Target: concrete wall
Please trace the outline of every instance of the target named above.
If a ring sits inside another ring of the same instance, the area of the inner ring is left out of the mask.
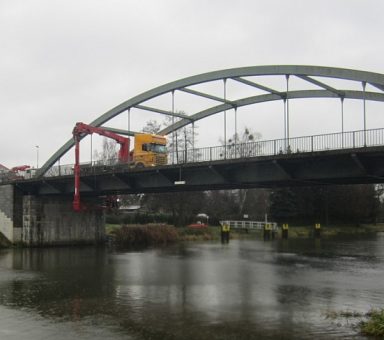
[[[53,197],[23,196],[21,192],[12,185],[0,185],[0,232],[12,243],[17,243],[21,242],[28,246],[58,245],[73,244],[93,244],[103,241],[105,232],[104,214],[102,210],[95,208],[95,202],[89,201],[89,210],[79,213],[75,213],[72,208],[72,197]]]
[[[22,196],[20,192],[15,188],[11,185],[2,185],[0,188],[0,231],[11,243],[16,243],[21,241],[22,227]]]
[[[72,208],[72,197],[49,197],[23,196],[23,217],[22,242],[28,246],[35,246],[75,244],[95,244],[103,241],[105,232],[104,214],[101,209],[91,208],[83,212],[74,212]],[[90,207],[93,206],[92,202],[88,202]]]

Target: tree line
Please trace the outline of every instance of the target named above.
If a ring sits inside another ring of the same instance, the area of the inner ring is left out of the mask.
[[[143,219],[142,214],[148,214],[153,222],[163,222],[166,215],[166,221],[177,226],[184,226],[197,221],[197,215],[204,213],[209,216],[210,224],[217,225],[220,220],[264,220],[267,214],[268,220],[280,223],[288,223],[296,225],[305,225],[319,223],[326,225],[339,225],[343,224],[354,225],[364,223],[375,223],[384,219],[384,208],[382,200],[383,188],[378,185],[367,184],[365,185],[343,185],[298,187],[266,189],[219,190],[215,191],[148,194],[141,196],[141,219]],[[158,215],[161,221],[155,220]]]
[[[136,222],[166,222],[179,226],[184,226],[197,221],[197,215],[203,213],[208,215],[211,224],[218,224],[220,220],[264,220],[267,214],[268,219],[280,223],[289,223],[299,225],[321,223],[325,225],[338,224],[350,224],[373,223],[384,219],[384,207],[383,203],[384,189],[383,185],[367,184],[363,185],[332,185],[304,186],[268,189],[248,189],[195,192],[186,192],[122,196],[122,204],[139,203],[141,207],[140,211],[136,213]],[[240,134],[236,133],[226,141],[221,140],[220,143],[227,146],[230,152],[236,152],[239,156],[244,152],[246,144],[261,139],[261,134],[253,131],[246,127]],[[171,154],[193,146],[197,138],[196,128],[185,127],[169,138],[168,149]],[[148,133],[158,133],[163,125],[168,126],[171,122],[171,118],[167,118],[162,124],[155,121],[149,121],[142,131]],[[104,141],[102,158],[108,157],[114,152],[113,146]],[[135,221],[135,217],[131,215],[130,220]]]

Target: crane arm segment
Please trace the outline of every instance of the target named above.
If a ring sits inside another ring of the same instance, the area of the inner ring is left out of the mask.
[[[120,144],[120,149],[118,155],[119,162],[124,163],[128,163],[130,160],[130,155],[129,151],[130,145],[130,139],[119,135],[113,132],[105,130],[101,127],[97,127],[78,122],[73,130],[73,135],[75,143],[75,163],[74,167],[75,185],[73,207],[75,211],[82,211],[80,200],[80,141],[82,136],[95,133],[105,137],[110,138],[114,140]]]
[[[86,134],[91,134],[95,133],[105,137],[110,138],[114,140],[120,144],[125,144],[128,138],[122,136],[110,131],[108,131],[100,127],[95,127],[81,122],[77,122],[75,127],[73,131],[73,135],[81,137],[79,136]]]

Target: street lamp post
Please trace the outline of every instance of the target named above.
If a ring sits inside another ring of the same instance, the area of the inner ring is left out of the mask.
[[[38,170],[39,164],[39,145],[34,146],[36,147],[36,167]]]

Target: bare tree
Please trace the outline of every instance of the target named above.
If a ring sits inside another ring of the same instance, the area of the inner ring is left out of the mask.
[[[261,144],[257,143],[261,138],[261,133],[252,131],[249,128],[245,127],[243,132],[239,133],[235,133],[232,137],[230,137],[226,144],[221,138],[220,143],[227,148],[224,151],[222,157],[227,158],[235,158],[250,157],[259,155],[261,150]]]
[[[175,131],[168,136],[167,141],[167,147],[169,155],[169,159],[171,163],[179,163],[190,162],[198,158],[197,152],[195,149],[195,144],[197,140],[198,133],[197,132],[197,126],[187,126]],[[166,127],[171,125],[176,122],[174,117],[168,116],[160,123],[155,120],[148,120],[142,131],[148,133],[158,134],[162,127]],[[178,113],[184,114],[186,113],[182,111],[178,111]]]
[[[154,134],[158,134],[161,129],[162,125],[155,120],[150,120],[146,122],[146,124],[142,130],[143,132],[148,133]]]
[[[201,213],[206,207],[205,203],[206,193],[197,191],[195,192],[181,192],[169,193],[147,194],[145,196],[145,203],[148,210],[158,213],[162,212],[172,216],[173,224],[176,226],[184,226],[194,221],[198,213]]]
[[[260,154],[261,146],[258,142],[261,138],[261,133],[253,131],[247,127],[240,133],[236,133],[228,139],[226,144],[221,138],[220,142],[224,148],[223,153],[220,155],[224,158],[236,158],[249,157],[256,156]],[[234,190],[232,192],[237,202],[238,210],[239,215],[243,215],[245,206],[248,198],[249,189],[240,189]]]
[[[202,192],[179,192],[179,193],[145,194],[143,201],[149,211],[163,212],[171,215],[174,225],[181,226],[190,222],[196,214],[200,212],[204,205],[205,194]],[[167,141],[168,155],[168,159],[170,163],[176,163],[188,161],[192,161],[194,144],[197,137],[196,128],[188,127],[184,127],[168,136]],[[176,119],[168,116],[161,124],[154,120],[148,121],[142,130],[148,133],[158,133],[162,127],[170,126]],[[179,112],[184,114],[184,112]]]
[[[180,163],[191,162],[199,158],[198,152],[195,147],[197,140],[198,133],[197,131],[198,127],[195,125],[189,125],[175,131],[169,135],[168,142],[168,148],[170,156],[171,163]],[[163,125],[166,126],[172,125],[172,124],[177,122],[174,117],[167,116],[163,121]],[[177,111],[177,113],[184,114],[187,114],[183,111]]]
[[[102,150],[101,152],[96,150],[95,151],[94,150],[93,157],[97,163],[97,164],[104,165],[109,165],[113,164],[117,162],[117,144],[114,140],[104,137],[102,143]]]

